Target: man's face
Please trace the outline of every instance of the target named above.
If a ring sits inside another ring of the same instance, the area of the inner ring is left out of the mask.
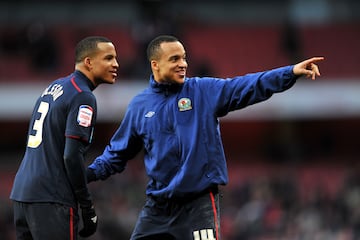
[[[186,55],[185,50],[183,46],[180,42],[163,42],[160,46],[161,48],[159,56],[159,59],[151,61],[153,71],[155,80],[162,83],[176,83],[180,84],[184,82],[186,74],[186,70],[188,65],[186,59]]]
[[[91,65],[91,72],[96,85],[103,83],[107,83],[111,84],[115,82],[117,75],[117,69],[120,67],[116,59],[117,55],[116,54],[115,46],[111,43],[105,42],[99,42],[98,45],[98,49],[97,53],[90,57]]]

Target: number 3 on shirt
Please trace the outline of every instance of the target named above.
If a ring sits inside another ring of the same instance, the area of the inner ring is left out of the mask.
[[[48,112],[49,107],[49,103],[43,102],[41,102],[37,111],[38,112],[40,113],[40,118],[37,120],[35,120],[33,125],[32,129],[35,130],[35,135],[29,135],[28,142],[27,146],[31,148],[35,148],[39,146],[40,145],[42,141],[43,123],[46,116]]]

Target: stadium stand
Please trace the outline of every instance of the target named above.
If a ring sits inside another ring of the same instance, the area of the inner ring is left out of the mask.
[[[207,64],[212,74],[221,77],[229,77],[235,75],[264,70],[283,65],[294,63],[287,55],[286,49],[282,47],[282,26],[276,25],[267,26],[227,25],[204,26],[195,24],[183,30],[181,38],[187,46],[189,63],[195,67],[190,69],[189,75],[196,74],[198,70],[197,66]],[[112,39],[118,47],[120,64],[126,67],[136,63],[136,59],[144,56],[137,52],[136,43],[130,33],[131,29],[122,28],[117,26],[98,26],[92,29],[86,27],[64,26],[59,25],[51,29],[58,47],[59,57],[55,70],[39,71],[31,67],[31,59],[28,53],[28,49],[21,50],[16,54],[2,51],[0,59],[0,81],[6,81],[9,77],[13,81],[39,80],[73,70],[72,55],[74,43],[81,37],[88,34],[105,35]],[[327,78],[331,80],[347,78],[354,78],[360,75],[360,46],[357,41],[360,36],[360,24],[338,24],[333,25],[310,27],[300,27],[299,32],[299,43],[302,52],[300,56],[311,56],[320,55],[326,57],[326,61],[322,65],[322,70]],[[6,29],[0,29],[4,37]],[[132,75],[125,75],[124,78],[132,78]]]

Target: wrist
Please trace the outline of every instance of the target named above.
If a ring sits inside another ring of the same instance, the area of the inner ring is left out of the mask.
[[[76,196],[80,207],[81,209],[90,208],[93,206],[93,202],[90,194],[87,188],[85,188],[75,191]]]
[[[86,171],[87,183],[89,183],[93,181],[96,181],[96,175],[93,169],[89,168],[87,168]]]

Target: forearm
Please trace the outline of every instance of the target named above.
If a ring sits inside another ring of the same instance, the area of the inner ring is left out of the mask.
[[[293,86],[298,77],[293,72],[293,66],[285,66],[287,67],[282,67],[263,72],[259,77],[259,82],[261,82],[262,83],[255,85],[258,86],[261,91],[265,92],[267,91],[271,93],[275,93],[284,91],[288,89]]]
[[[67,138],[66,141],[64,155],[64,163],[67,174],[75,195],[81,208],[91,207],[92,203],[91,195],[88,190],[87,185],[86,172],[84,164],[84,156],[86,149],[86,145],[82,142],[78,140],[74,139]]]
[[[107,179],[107,178],[116,173],[120,173],[121,172],[125,169],[126,161],[122,161],[118,159],[115,155],[110,154],[105,150],[103,154],[95,159],[93,163],[89,165],[86,171],[87,181],[88,182],[96,181],[100,179],[103,180]]]
[[[132,130],[133,124],[130,117],[125,117],[120,126],[112,137],[109,144],[105,148],[102,154],[95,159],[88,167],[87,172],[87,181],[90,182],[98,180],[104,180],[117,173],[121,173],[125,168],[127,164],[127,161],[135,157],[139,153],[143,146],[141,138],[136,135]]]

